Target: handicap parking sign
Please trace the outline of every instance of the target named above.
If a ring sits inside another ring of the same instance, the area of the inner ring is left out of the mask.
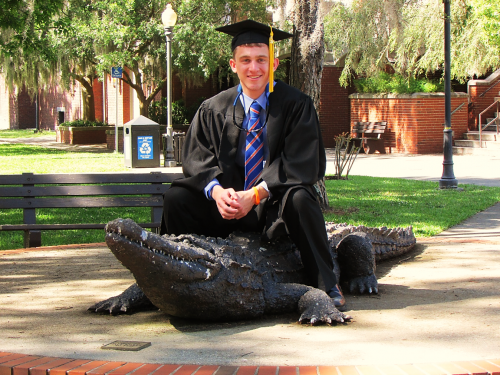
[[[152,160],[153,158],[153,136],[138,136],[137,139],[138,160]]]
[[[112,78],[122,78],[122,71],[123,71],[122,67],[112,67],[111,72]]]

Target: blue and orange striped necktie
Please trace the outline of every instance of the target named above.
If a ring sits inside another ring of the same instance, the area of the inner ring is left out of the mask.
[[[263,168],[263,160],[264,156],[263,149],[263,129],[260,120],[260,112],[262,108],[258,102],[254,101],[250,106],[248,127],[248,132],[246,138],[245,161],[245,185],[244,190],[250,189],[258,180]]]

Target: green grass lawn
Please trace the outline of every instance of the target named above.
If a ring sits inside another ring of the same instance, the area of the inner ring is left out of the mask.
[[[79,152],[48,148],[23,144],[0,144],[0,174],[17,174],[29,172],[38,173],[71,173],[108,172],[131,171],[124,164],[123,154],[110,152],[97,153],[91,152]]]
[[[55,140],[56,135],[55,131],[41,131],[35,132],[35,129],[31,129],[13,130],[0,129],[0,139],[4,139],[27,138],[33,138],[42,137],[50,135],[53,135]]]
[[[500,188],[495,188],[470,185],[460,185],[463,191],[438,189],[438,183],[390,178],[378,178],[362,176],[350,176],[349,180],[327,180],[326,185],[332,211],[324,215],[327,221],[374,227],[405,227],[412,224],[416,237],[433,236],[500,201]],[[108,172],[127,171],[123,164],[123,154],[105,153],[71,152],[21,144],[0,144],[0,174],[18,174],[23,172],[46,173]],[[140,222],[147,221],[150,213],[149,208],[137,209],[91,208],[93,209],[51,209],[39,210],[38,223],[65,223],[106,222],[118,217],[129,217]],[[73,230],[71,231],[42,231],[42,242],[44,246],[66,244],[101,242],[105,239],[101,230]],[[0,250],[23,248],[22,232],[0,232]],[[0,210],[0,224],[11,224],[22,223],[22,210]]]

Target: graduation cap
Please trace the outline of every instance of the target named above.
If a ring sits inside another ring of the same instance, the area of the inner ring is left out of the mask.
[[[253,43],[263,43],[269,46],[270,67],[269,72],[269,92],[273,92],[274,70],[274,41],[280,41],[294,36],[291,34],[261,23],[251,20],[245,20],[240,22],[216,28],[217,31],[227,34],[233,37],[231,47],[233,52],[237,46]]]

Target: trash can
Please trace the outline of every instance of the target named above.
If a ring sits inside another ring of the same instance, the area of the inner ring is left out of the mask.
[[[124,136],[124,161],[126,167],[135,168],[153,168],[160,167],[160,128],[159,124],[141,115],[139,117],[124,124],[123,132]]]
[[[182,132],[174,132],[173,135],[173,147],[174,159],[176,163],[176,165],[182,165],[182,150],[185,138],[186,133]],[[166,134],[162,134],[163,142],[163,152],[164,160],[168,159],[167,158],[167,141],[168,135]]]
[[[174,158],[178,165],[182,165],[182,156],[183,146],[185,138],[185,133],[183,132],[174,132],[173,137],[174,135]]]

